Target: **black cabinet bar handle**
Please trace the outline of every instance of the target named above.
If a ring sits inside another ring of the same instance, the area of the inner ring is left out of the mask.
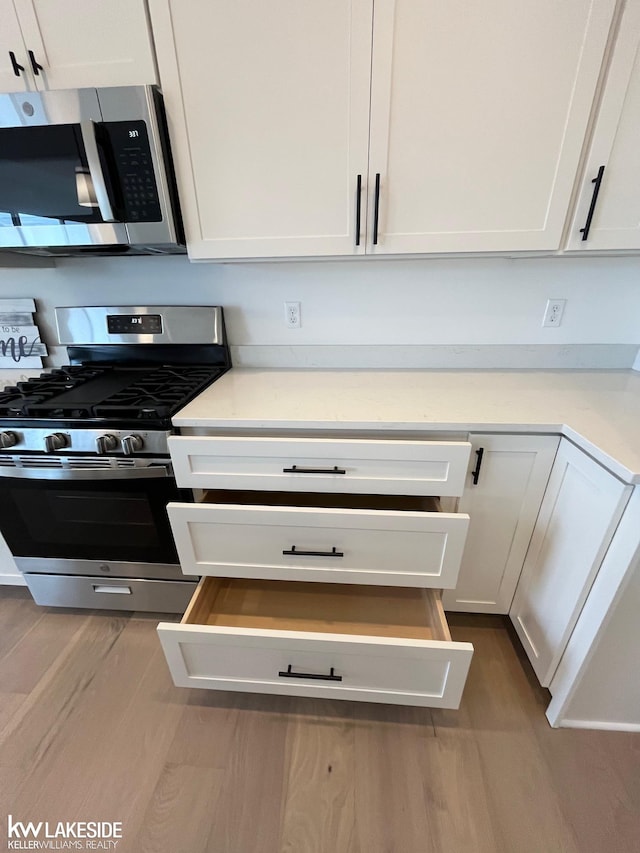
[[[356,215],[355,228],[356,234],[355,245],[359,247],[361,236],[361,201],[362,179],[362,174],[357,174],[356,201]]]
[[[283,473],[317,474],[334,474],[345,475],[347,470],[336,467],[328,468],[301,467],[294,465],[289,468],[283,468]]]
[[[373,245],[378,245],[379,206],[380,192],[380,173],[376,173],[375,180],[374,214],[373,233]]]
[[[340,558],[344,557],[344,553],[337,551],[336,547],[334,546],[331,551],[312,551],[298,550],[296,546],[292,546],[290,550],[283,550],[281,554],[289,556],[306,556],[319,557]]]
[[[343,677],[335,675],[333,666],[331,668],[329,674],[301,673],[296,673],[292,672],[292,666],[291,663],[288,667],[287,671],[279,671],[277,676],[285,678],[293,678],[308,679],[341,682]]]
[[[601,165],[599,168],[597,176],[592,180],[594,187],[591,201],[585,225],[580,231],[582,234],[582,241],[586,241],[588,238],[597,201],[603,177],[605,166]]]
[[[19,77],[21,72],[26,69],[18,63],[14,52],[9,50],[9,54],[14,74]]]
[[[34,75],[39,76],[40,71],[44,70],[42,66],[38,63],[32,50],[29,50],[28,52],[30,60]]]
[[[480,448],[474,452],[476,452],[477,461],[475,469],[471,472],[472,480],[474,485],[477,485],[478,483],[484,452],[484,448]]]

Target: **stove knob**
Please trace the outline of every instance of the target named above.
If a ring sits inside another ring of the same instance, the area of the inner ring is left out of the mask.
[[[122,442],[122,448],[125,455],[129,456],[141,450],[144,444],[143,440],[140,435],[133,434],[123,437]]]
[[[96,445],[97,453],[101,454],[105,454],[116,449],[118,442],[116,436],[109,434],[105,434],[96,438]]]
[[[0,449],[5,449],[10,448],[14,446],[18,443],[19,439],[16,433],[9,431],[0,432]]]
[[[53,433],[45,437],[45,448],[46,452],[51,453],[68,447],[70,443],[67,435],[60,433]]]

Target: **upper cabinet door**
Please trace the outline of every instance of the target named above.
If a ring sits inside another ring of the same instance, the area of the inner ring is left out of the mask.
[[[151,84],[156,82],[156,72],[146,6],[142,0],[14,0],[27,50],[32,51],[34,67],[36,87],[42,90],[73,88]]]
[[[640,249],[640,0],[627,0],[595,125],[567,245],[568,250]]]
[[[28,60],[28,55],[12,0],[0,0],[0,93],[28,91],[33,85],[33,81]]]
[[[379,176],[377,246],[370,228],[368,250],[377,253],[421,253],[558,249],[615,6],[615,0],[540,0],[524,3],[503,0],[428,2],[409,0],[375,0],[369,185]],[[372,193],[370,215],[375,215],[376,195]]]
[[[253,257],[342,255],[363,252],[365,240],[372,0],[280,0],[276,3],[259,0],[221,0],[205,3],[194,0],[151,0],[150,5],[160,72],[176,162],[189,254],[194,259]],[[357,189],[360,184],[360,246],[356,235]]]

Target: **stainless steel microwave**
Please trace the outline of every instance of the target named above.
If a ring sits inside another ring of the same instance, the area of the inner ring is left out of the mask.
[[[184,240],[161,95],[154,86],[138,86],[6,94],[0,95],[0,249],[42,255],[137,254],[183,253]]]

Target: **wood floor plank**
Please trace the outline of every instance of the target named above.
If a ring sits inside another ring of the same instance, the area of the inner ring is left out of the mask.
[[[68,718],[74,711],[83,693],[87,690],[100,666],[104,662],[127,622],[126,617],[79,617],[79,629],[71,636],[66,650],[45,673],[21,707],[20,714],[14,716],[0,738],[0,762],[13,766],[25,763],[30,766],[38,764],[51,746]]]
[[[355,754],[354,723],[343,703],[308,700],[293,701],[289,719],[285,765],[286,778],[279,849],[283,853],[359,853],[360,849],[355,830],[355,803],[353,782],[355,767]]]
[[[529,693],[528,707],[522,703],[522,691],[526,686],[526,679],[513,652],[506,659],[503,652],[510,641],[505,630],[488,628],[457,629],[474,644],[475,653],[463,701],[474,733],[482,765],[482,781],[492,825],[496,834],[497,851],[525,853],[580,853],[572,828],[565,819],[552,786],[544,759],[531,728],[528,712],[535,704],[535,698]],[[434,722],[438,733],[438,715],[434,712]]]
[[[393,853],[397,850],[406,853],[440,853],[437,830],[430,808],[426,808],[423,797],[422,754],[427,748],[426,742],[435,739],[429,711],[413,713],[407,719],[395,709],[384,706],[372,706],[370,721],[361,719],[355,729],[355,767],[354,778],[356,818],[356,831],[362,850],[368,853]]]
[[[24,590],[12,587],[0,586],[0,658],[8,653],[13,647],[43,616],[46,611],[35,607],[32,600]]]
[[[190,853],[204,853],[207,847],[210,830],[211,815],[214,810],[225,781],[224,771],[217,768],[166,763],[143,819],[141,828],[134,837],[130,832],[117,849],[122,853],[168,853],[172,851],[184,851]]]
[[[73,637],[85,625],[86,617],[78,616],[77,612],[46,610],[40,619],[36,620],[25,634],[0,659],[0,684],[3,690],[15,692],[30,693],[53,666],[57,658],[66,651]]]
[[[206,850],[210,853],[277,853],[281,822],[285,772],[285,751],[291,701],[283,696],[265,703],[262,696],[248,694],[239,698],[240,711],[225,772],[225,784],[211,817],[211,829]]]
[[[7,754],[14,766],[20,749],[27,755],[37,754],[23,782],[13,793],[14,809],[24,812],[27,808],[44,820],[121,820],[127,824],[127,831],[136,832],[165,762],[166,753],[182,709],[183,695],[170,682],[154,630],[140,623],[128,623],[104,659],[93,660],[95,667],[89,686],[82,692],[74,692],[70,710],[54,723],[55,734],[45,752],[33,750],[38,737],[26,726],[20,727],[0,751],[0,763]],[[56,694],[53,686],[50,692],[40,692],[40,703],[44,709]],[[84,643],[73,645],[78,660],[84,658]],[[71,665],[65,669],[75,677],[77,672]]]
[[[0,736],[4,730],[9,724],[14,715],[18,712],[20,708],[26,699],[26,694],[22,693],[6,692],[3,689],[0,693]]]

